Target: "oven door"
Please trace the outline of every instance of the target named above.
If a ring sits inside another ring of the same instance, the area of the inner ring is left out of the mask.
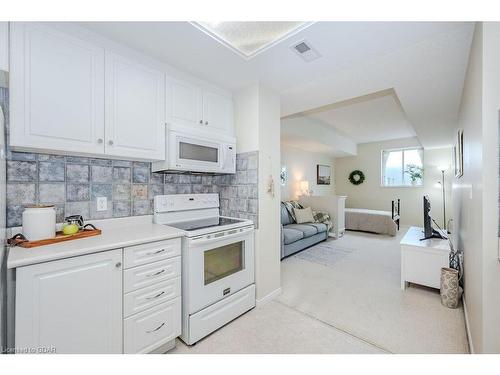
[[[187,253],[188,259],[188,273],[187,298],[189,314],[193,314],[210,305],[254,283],[254,230],[252,226],[245,228],[238,228],[196,238],[188,239]]]
[[[223,154],[222,144],[215,141],[201,139],[182,134],[175,132],[171,132],[169,137],[171,169],[200,172],[220,172],[222,168],[224,153]]]

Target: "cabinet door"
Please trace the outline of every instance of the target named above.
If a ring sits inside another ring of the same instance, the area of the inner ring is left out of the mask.
[[[188,82],[170,78],[167,78],[167,122],[173,124],[184,126],[199,127],[203,125],[202,106],[202,90],[197,86]]]
[[[103,154],[104,150],[104,50],[60,31],[50,26],[36,23],[20,23],[12,22],[11,27],[10,115],[10,142],[11,146],[26,149],[41,149],[59,151]]]
[[[233,103],[231,98],[209,91],[203,91],[203,115],[204,125],[214,130],[221,131],[232,136],[233,132]]]
[[[124,319],[124,353],[128,354],[141,353],[149,353],[179,336],[181,333],[181,296],[177,298],[132,316]]]
[[[126,158],[136,158],[156,160],[165,160],[165,77],[163,72],[144,66],[112,53],[106,53],[105,117],[106,141],[105,150],[106,154]]]
[[[15,345],[19,348],[54,348],[57,353],[122,353],[122,249],[71,258],[18,268],[16,275],[16,320]]]

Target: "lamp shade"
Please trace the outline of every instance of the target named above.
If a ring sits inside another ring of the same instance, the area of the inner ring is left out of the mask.
[[[446,171],[450,168],[449,167],[448,165],[439,165],[438,168],[438,170],[442,171]]]
[[[303,191],[308,191],[309,189],[309,181],[303,180],[304,181],[300,181],[300,189]]]

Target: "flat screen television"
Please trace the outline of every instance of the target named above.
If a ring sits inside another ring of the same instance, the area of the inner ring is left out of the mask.
[[[432,224],[433,220],[430,214],[431,209],[431,205],[430,200],[428,196],[423,196],[423,203],[424,225],[424,237],[420,240],[424,240],[433,238],[446,239],[441,233],[433,228]]]

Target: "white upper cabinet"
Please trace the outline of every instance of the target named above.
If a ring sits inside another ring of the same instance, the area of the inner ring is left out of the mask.
[[[215,130],[218,130],[232,135],[233,131],[233,102],[231,98],[221,95],[217,93],[205,90],[203,93],[203,109],[204,125]]]
[[[14,150],[154,161],[166,159],[166,123],[189,128],[204,135],[234,135],[233,104],[230,94],[194,79],[166,78],[168,66],[101,38],[97,35],[73,25],[38,23],[10,22],[10,31],[7,23],[0,23],[0,42],[10,35],[10,145]]]
[[[131,61],[121,56],[107,52],[106,56],[105,85],[105,129],[106,139],[105,150],[108,155],[127,158],[154,159],[164,159],[165,152],[165,73]]]
[[[199,87],[188,82],[167,78],[167,122],[184,126],[198,126],[203,124],[202,103],[202,91]]]
[[[167,123],[199,130],[205,132],[217,132],[232,136],[234,132],[233,107],[233,102],[231,97],[194,84],[193,83],[172,78],[167,78]]]
[[[104,153],[104,49],[61,32],[54,28],[39,24],[11,22],[10,99],[11,130],[10,139],[11,146],[28,149],[47,149],[57,151],[71,151],[85,153]]]
[[[121,353],[123,340],[122,315],[122,249],[114,250],[17,268],[16,276],[15,346],[21,348],[54,348],[57,353],[70,353],[74,354],[85,353],[94,354]]]

